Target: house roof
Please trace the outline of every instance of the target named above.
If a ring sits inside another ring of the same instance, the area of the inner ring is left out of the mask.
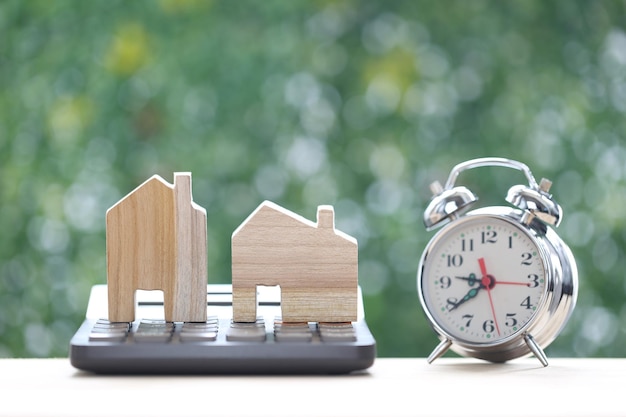
[[[181,178],[188,177],[187,181],[190,183],[187,185],[191,205],[193,209],[206,213],[205,209],[194,202],[191,196],[191,191],[190,186],[191,176],[191,172],[176,172],[174,175],[174,184],[171,184],[166,181],[160,176],[156,174],[149,178],[126,195],[107,210],[107,213],[124,203],[128,199],[133,196],[142,191],[147,190],[153,187],[159,187],[157,188],[165,187],[170,190],[174,191],[176,188],[178,183],[177,181]]]
[[[253,224],[258,227],[266,227],[270,228],[284,226],[318,229],[318,223],[314,222],[279,205],[270,201],[266,200],[259,205],[240,225],[232,234],[233,239],[237,235],[249,225]],[[337,236],[356,244],[356,239],[338,230],[333,227],[332,230]],[[323,208],[327,209],[331,206],[319,206],[318,211]],[[259,216],[262,213],[266,215]]]
[[[135,194],[139,191],[148,187],[157,187],[159,184],[170,189],[173,189],[173,186],[167,182],[161,177],[155,174],[151,177],[138,186],[133,190],[127,194],[121,199],[107,210],[107,213],[112,210],[124,203],[129,197]]]

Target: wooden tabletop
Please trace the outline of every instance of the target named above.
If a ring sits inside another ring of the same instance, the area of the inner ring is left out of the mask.
[[[366,373],[340,376],[99,376],[75,370],[66,359],[0,359],[0,416],[274,416],[500,416],[584,416],[588,417],[626,416],[626,359],[569,359],[551,358],[549,367],[543,368],[535,358],[520,359],[506,364],[492,364],[470,359],[441,358],[429,366],[424,358],[410,359],[379,358]]]

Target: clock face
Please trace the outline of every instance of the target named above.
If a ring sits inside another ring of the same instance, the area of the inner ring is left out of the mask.
[[[523,330],[543,302],[546,291],[546,271],[539,249],[527,232],[510,221],[491,216],[468,216],[440,233],[436,236],[423,260],[421,272],[418,282],[423,304],[431,318],[446,336],[469,344],[494,344],[509,338]]]

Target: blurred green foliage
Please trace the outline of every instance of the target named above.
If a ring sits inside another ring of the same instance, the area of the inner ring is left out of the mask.
[[[625,259],[626,155],[626,42],[624,2],[612,1],[453,1],[449,2],[381,1],[209,1],[179,0],[140,1],[6,1],[0,3],[0,356],[66,356],[69,339],[82,321],[91,284],[106,283],[104,211],[154,173],[171,182],[174,171],[192,171],[194,200],[207,209],[209,236],[209,282],[230,282],[230,234],[261,201],[268,199],[313,220],[318,204],[335,204],[337,228],[357,237],[367,320],[378,342],[379,356],[426,356],[438,342],[423,316],[416,294],[416,273],[419,257],[432,233],[425,232],[421,218],[430,197],[428,183],[444,179],[454,164],[480,156],[506,156],[526,163],[536,176],[554,180],[553,193],[566,214],[559,231],[578,258],[581,282],[578,306],[563,335],[547,350],[551,356],[623,356],[626,352]],[[503,205],[508,186],[525,181],[520,173],[483,168],[459,178],[487,204]]]

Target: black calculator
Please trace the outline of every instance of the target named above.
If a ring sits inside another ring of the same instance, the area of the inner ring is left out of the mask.
[[[164,320],[163,295],[161,291],[136,291],[136,321],[129,323],[107,321],[107,285],[92,286],[85,320],[70,341],[70,360],[72,365],[81,370],[105,374],[342,374],[366,369],[373,364],[376,356],[376,342],[366,323],[361,292],[359,287],[357,321],[350,323],[283,323],[280,316],[280,287],[258,286],[258,318],[255,323],[232,322],[232,286],[227,284],[212,284],[207,286],[207,322],[168,322]]]

